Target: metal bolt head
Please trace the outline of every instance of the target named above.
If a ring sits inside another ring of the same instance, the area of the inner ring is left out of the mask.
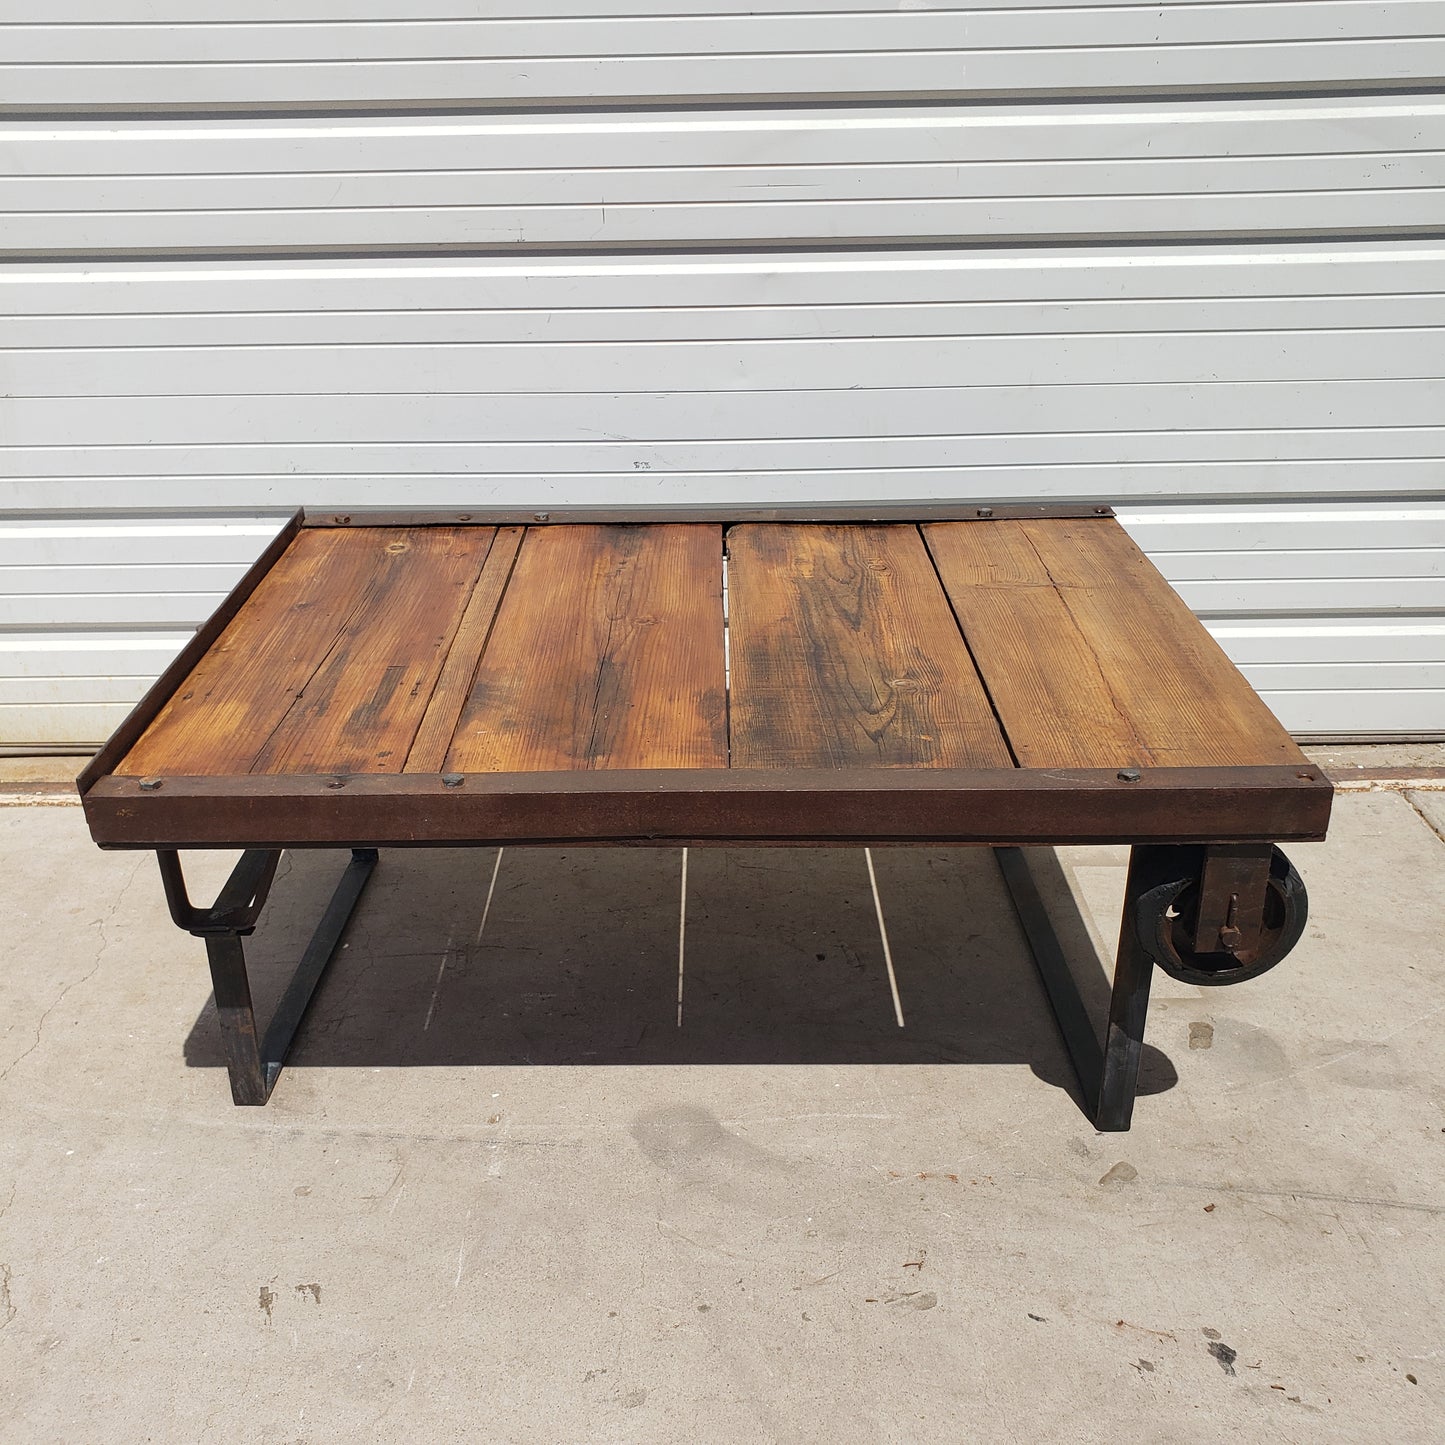
[[[333,789],[339,789],[345,786],[346,782],[345,778],[338,776],[327,778],[326,787]]]
[[[150,792],[157,791],[161,789],[163,785],[163,780],[159,778],[151,777],[141,779],[138,784],[140,790]]]
[[[334,523],[338,525],[348,525],[351,521],[350,515],[336,515],[333,519]]]
[[[464,781],[463,775],[454,773],[451,773],[442,775],[442,781],[445,787],[452,788],[460,787]]]
[[[550,516],[549,512],[538,512],[534,514],[534,520],[540,523],[544,523],[548,521]]]
[[[992,507],[980,507],[975,511],[978,518],[991,518],[994,514]]]
[[[1138,782],[1141,778],[1141,771],[1136,768],[1126,768],[1118,771],[1117,777],[1120,781],[1131,782]]]

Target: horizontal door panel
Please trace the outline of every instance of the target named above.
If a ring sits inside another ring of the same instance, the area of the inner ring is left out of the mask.
[[[1020,8],[1010,6],[823,13],[791,8],[760,14],[659,15],[625,8],[572,17],[430,15],[412,20],[267,23],[242,12],[201,23],[127,24],[148,12],[121,12],[98,22],[6,25],[0,89],[11,108],[88,106],[392,105],[588,99],[917,94],[982,95],[1386,83],[1437,77],[1441,72],[1442,7],[1434,0],[1278,3]]]
[[[1155,554],[1156,564],[1168,579],[1178,587],[1201,582],[1235,582],[1308,580],[1317,582],[1340,581],[1350,585],[1391,578],[1424,580],[1445,577],[1445,528],[1437,524],[1434,528],[1420,527],[1416,540],[1427,544],[1411,548],[1367,547],[1361,535],[1354,549],[1275,551],[1256,549],[1247,551]]]
[[[54,0],[46,7],[46,22],[57,25],[183,24],[196,21],[194,0]],[[625,16],[676,16],[677,0],[508,0],[498,13],[509,19],[561,20],[567,22]],[[766,18],[877,12],[877,0],[707,0],[707,15],[743,15]],[[397,22],[396,0],[306,0],[305,17],[311,23]],[[217,0],[208,7],[207,18],[215,22],[296,23],[296,0]],[[479,21],[477,0],[428,0],[425,13],[429,19]],[[0,0],[0,24],[35,23],[35,14],[29,0]],[[1037,12],[1041,0],[987,0],[986,9],[993,12]],[[910,10],[959,12],[973,8],[953,0],[910,0]],[[1100,0],[1049,0],[1048,11],[1096,10]],[[1160,0],[1109,0],[1110,9],[1137,8],[1152,15],[1160,10]],[[1291,0],[1303,12],[1321,2]],[[1282,0],[1264,0],[1278,10]],[[1386,5],[1407,3],[1403,0],[1385,0]],[[1227,0],[1216,0],[1216,9]]]
[[[10,315],[0,319],[0,346],[25,350],[184,347],[383,344],[442,347],[486,341],[496,344],[534,341],[543,333],[550,342],[783,340],[996,335],[1050,337],[1078,334],[1165,333],[1176,336],[1213,332],[1445,328],[1445,293],[1416,292],[1390,295],[1317,296],[989,302],[969,301],[690,307],[456,308],[448,310],[279,310]]]
[[[1177,448],[1198,444],[1234,456],[1436,455],[1445,406],[1445,381],[1425,379],[1399,382],[1304,382],[1263,386],[1237,382],[1139,386],[1115,383],[1050,387],[1006,386],[667,392],[465,393],[452,395],[338,394],[32,398],[0,401],[0,433],[10,447],[60,450],[93,445],[174,447],[352,445],[478,446],[551,448],[560,467],[582,447],[598,455],[666,444],[712,447],[822,444],[884,438],[942,441],[1032,438],[1051,448],[1157,446]]]
[[[1318,243],[1081,250],[1040,248],[1001,252],[924,251],[569,258],[315,260],[145,264],[15,263],[0,270],[0,317],[116,315],[161,320],[171,315],[204,314],[222,328],[234,317],[366,313],[400,334],[415,313],[574,312],[634,313],[644,324],[655,313],[664,329],[672,310],[767,308],[1040,302],[1074,305],[1127,301],[1212,304],[1219,311],[1264,297],[1329,302],[1350,297],[1438,295],[1445,287],[1445,245],[1395,241],[1337,245]]]
[[[1436,100],[1340,100],[1329,102],[1226,102],[1147,106],[984,107],[962,111],[847,111],[430,119],[153,123],[0,127],[0,207],[11,213],[3,243],[11,252],[246,250],[365,247],[691,245],[887,238],[1115,236],[1408,229],[1441,225],[1440,189],[1445,179],[1445,105]]]
[[[183,211],[11,213],[6,230],[7,246],[26,255],[299,251],[367,248],[689,246],[909,242],[1025,242],[1041,238],[1073,240],[1312,234],[1351,232],[1373,234],[1425,232],[1445,226],[1441,166],[1416,165],[1415,183],[1404,187],[1334,186],[1289,192],[1138,196],[1117,193],[1086,197],[984,197],[969,199],[917,194],[891,200],[787,199],[783,181],[750,185],[753,194],[697,204],[599,201],[494,207],[433,202],[408,208],[383,202],[324,212],[280,209],[198,214]],[[777,185],[780,199],[756,199],[756,192]]]
[[[1398,735],[1437,738],[1445,734],[1445,689],[1276,691],[1268,689],[1260,691],[1263,699],[1284,726],[1301,737]]]
[[[112,734],[132,709],[133,701],[108,704],[96,702],[70,703],[27,701],[16,704],[0,704],[0,738],[6,746],[13,748],[71,745],[78,751],[96,747]],[[136,692],[137,700],[144,690],[140,688]]]
[[[245,570],[244,564],[203,564],[175,561],[167,564],[133,565],[0,566],[0,598],[27,599],[44,596],[82,596],[88,594],[130,594],[141,587],[163,593],[224,594],[233,587]]]
[[[63,634],[37,632],[0,634],[0,677],[13,680],[39,680],[64,677],[115,676],[155,678],[184,645],[189,635],[187,631],[125,633],[94,631]],[[197,617],[188,624],[192,626],[204,619]]]
[[[1303,552],[1313,556],[1334,551],[1350,552],[1363,549],[1407,549],[1421,544],[1445,546],[1445,506],[1383,500],[1379,502],[1335,503],[1317,506],[1299,502],[1275,508],[1265,507],[1238,508],[1171,506],[1148,509],[1126,509],[1119,518],[1137,542],[1155,558],[1176,554],[1260,551],[1272,556]],[[1320,565],[1349,565],[1322,561]]]
[[[102,64],[231,66],[248,63],[462,61],[485,57],[525,59],[724,56],[729,58],[917,50],[992,51],[1039,48],[1038,11],[981,5],[827,14],[796,7],[751,14],[638,15],[619,3],[617,13],[571,17],[567,24],[506,15],[317,24],[308,13],[287,24],[259,24],[243,11],[230,20],[209,15],[200,25],[181,18],[165,25],[126,23],[122,13],[88,25],[8,22],[4,32],[14,65]],[[1092,51],[1145,44],[1160,49],[1217,44],[1301,43],[1344,36],[1351,40],[1428,37],[1431,25],[1445,23],[1445,7],[1430,0],[1391,4],[1357,0],[1297,0],[1294,4],[1254,3],[1238,15],[1227,4],[1201,5],[1046,7],[1048,49]]]
[[[0,595],[0,627],[93,627],[100,619],[123,628],[192,626],[212,613],[223,599],[227,588],[209,592],[137,593],[114,593],[101,596],[91,592],[59,594]]]
[[[819,388],[1004,385],[1079,386],[1105,377],[1112,382],[1306,381],[1428,378],[1439,374],[1445,350],[1445,330],[1385,328],[1370,332],[1342,331],[1062,336],[1043,343],[1032,337],[936,337],[917,344],[905,338],[730,343],[552,344],[542,341],[504,345],[470,344],[441,349],[403,346],[204,348],[170,348],[137,355],[126,349],[75,348],[64,352],[15,348],[0,354],[0,391],[12,397],[265,395],[300,391],[378,393],[597,391],[615,389],[620,374],[633,391],[783,390],[796,386]]]
[[[0,707],[44,709],[56,705],[71,707],[104,704],[132,706],[153,680],[149,677],[116,675],[31,678],[9,678],[0,673]]]
[[[1356,618],[1326,615],[1306,620],[1242,617],[1208,621],[1207,628],[1239,665],[1353,665],[1400,664],[1411,668],[1445,662],[1445,616],[1404,619]]]
[[[183,558],[189,564],[248,565],[276,532],[280,524],[273,519],[219,520],[210,522],[155,519],[120,520],[98,518],[88,522],[0,520],[0,568],[28,568],[123,565],[173,565]]]
[[[1245,581],[1183,581],[1175,588],[1193,610],[1206,616],[1234,612],[1323,613],[1413,612],[1430,613],[1445,611],[1445,577],[1438,575],[1422,577],[1297,579],[1293,578],[1256,578]]]
[[[471,510],[485,506],[535,508],[569,505],[664,505],[675,502],[749,506],[904,499],[1116,502],[1184,495],[1246,500],[1296,495],[1353,498],[1363,492],[1439,495],[1441,467],[1437,460],[1116,464],[1085,466],[974,466],[963,463],[921,468],[785,469],[745,472],[622,472],[574,476],[552,473],[505,474],[488,471],[483,460],[458,448],[445,457],[450,466],[439,471],[435,451],[397,448],[388,453],[337,447],[323,453],[280,449],[278,454],[195,453],[170,462],[193,470],[171,474],[137,465],[131,452],[101,452],[90,460],[84,476],[26,474],[0,482],[0,506],[49,512],[122,508],[179,510],[244,505],[325,509],[428,507]]]

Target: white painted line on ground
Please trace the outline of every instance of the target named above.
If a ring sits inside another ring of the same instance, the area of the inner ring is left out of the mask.
[[[678,938],[677,1017],[677,1027],[681,1028],[683,1023],[683,1002],[684,980],[688,861],[688,848],[682,848],[682,855],[680,890],[680,908]]]
[[[881,942],[897,1024],[901,1029],[905,1023],[892,955],[873,861],[870,848],[864,848],[864,853],[868,871]]]

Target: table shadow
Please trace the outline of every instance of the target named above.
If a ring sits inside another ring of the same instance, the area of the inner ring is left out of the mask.
[[[688,849],[682,1024],[677,1024],[682,850],[505,848],[438,849],[386,850],[313,1002],[286,1067],[728,1064],[1026,1064],[1046,1082],[1081,1097],[1012,907],[989,850],[907,847],[871,851],[905,1026],[899,1028],[864,849],[821,848]],[[349,855],[328,850],[287,853],[257,932],[246,944],[257,1014],[264,1025]],[[1055,906],[1068,892],[1054,854],[1036,849],[1033,868],[1092,1015],[1102,1026],[1110,984],[1078,912]],[[214,1007],[208,1004],[189,1033],[183,1055],[191,1067],[225,1067]],[[1168,1057],[1146,1043],[1139,1093],[1162,1093],[1178,1081]]]

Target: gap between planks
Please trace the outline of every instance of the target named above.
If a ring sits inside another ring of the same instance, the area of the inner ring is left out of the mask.
[[[891,949],[871,848],[863,849],[866,863],[892,1002],[897,1026],[901,1028],[906,1027]]]
[[[900,1029],[906,1025],[886,921],[871,848],[863,848],[863,853],[868,875],[895,1021]],[[676,1026],[682,1029],[684,1018],[689,848],[681,850],[678,905],[676,1000]],[[505,848],[498,847],[490,876],[479,925],[471,947],[480,945],[488,921],[494,898]],[[430,1031],[446,969],[454,946],[454,938],[449,936],[438,970],[423,1027],[423,1032]]]
[[[498,847],[478,928],[472,946],[476,947],[480,944],[488,919],[496,887],[502,859],[505,849]],[[445,972],[455,939],[449,934],[447,945],[442,955],[423,1028],[424,1033],[429,1030],[433,1018]]]
[[[878,882],[870,848],[863,849],[895,1020],[899,1029],[906,1026],[892,952]],[[681,854],[677,956],[676,1024],[679,1029],[683,1026],[684,1014],[685,962],[689,850],[683,847]]]

